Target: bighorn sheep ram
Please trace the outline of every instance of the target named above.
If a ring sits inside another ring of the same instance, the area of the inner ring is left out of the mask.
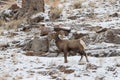
[[[87,55],[85,51],[85,46],[83,45],[85,45],[83,41],[81,39],[73,40],[66,40],[60,39],[59,34],[57,31],[56,33],[55,33],[52,35],[54,40],[55,40],[56,45],[60,51],[64,53],[64,62],[67,63],[68,61],[67,62],[67,57],[68,53],[70,53],[72,51],[76,53],[79,53],[81,55],[80,62],[82,59],[84,55],[86,57],[86,61],[89,62],[87,56]],[[59,54],[59,53],[58,52],[58,54]]]

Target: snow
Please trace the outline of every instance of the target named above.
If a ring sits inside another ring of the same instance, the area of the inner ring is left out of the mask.
[[[84,80],[82,79],[87,80],[92,80],[97,76],[105,76],[106,79],[105,80],[109,79],[113,79],[114,78],[114,80],[116,80],[120,78],[119,75],[120,77],[120,71],[119,71],[120,69],[117,67],[115,65],[119,63],[120,59],[119,57],[115,58],[117,57],[105,58],[101,58],[89,57],[89,61],[91,62],[87,63],[84,60],[82,61],[86,63],[83,65],[79,65],[79,62],[78,62],[80,58],[79,56],[68,57],[69,62],[68,63],[64,63],[63,61],[63,57],[54,57],[50,58],[44,57],[38,57],[34,56],[34,57],[22,55],[21,53],[17,53],[15,57],[16,57],[16,62],[14,65],[12,57],[7,56],[11,54],[15,50],[9,50],[9,54],[8,52],[5,59],[2,63],[0,60],[0,65],[1,63],[0,69],[2,68],[1,72],[0,73],[1,74],[0,77],[3,77],[5,73],[6,74],[9,74],[9,76],[5,78],[8,79],[17,78],[17,76],[21,76],[22,78],[22,80],[36,80],[34,79],[42,80],[40,79],[45,80],[49,80],[50,78],[50,76],[48,75],[44,76],[38,73],[41,71],[47,71],[47,68],[50,68],[50,70],[54,70],[58,71],[57,70],[56,66],[62,65],[66,66],[70,66],[70,69],[74,69],[75,71],[74,73],[70,74],[66,74],[62,72],[60,72],[58,73],[62,75],[58,75],[58,77],[62,77],[63,78],[73,80],[71,79],[80,80]],[[96,72],[94,73],[92,73],[92,70],[88,69],[87,71],[86,68],[87,64],[93,64],[99,66],[100,66],[97,70],[93,70]],[[110,72],[106,74],[107,70],[105,69],[109,66],[109,67],[113,67],[113,66],[116,68],[117,74],[118,77],[114,77],[113,72],[111,70]],[[75,77],[75,75],[79,75],[82,77]],[[32,77],[30,78],[29,79],[30,73]],[[86,73],[86,75],[88,74],[89,76],[85,76]],[[3,53],[2,51],[1,53]],[[4,53],[6,53],[5,51]],[[8,57],[10,58],[7,58]],[[55,66],[55,69],[54,68]]]
[[[88,47],[92,49],[101,48],[106,48],[110,47],[115,46],[115,44],[102,42],[103,43],[96,43],[96,45],[89,45]]]
[[[119,64],[120,58],[120,57],[114,57],[102,58],[88,57],[88,58],[90,62],[86,64],[85,57],[82,61],[80,65],[79,62],[80,56],[72,56],[68,57],[68,63],[64,63],[64,58],[62,57],[47,57],[29,56],[25,56],[23,51],[21,49],[17,48],[12,49],[12,48],[10,49],[5,50],[7,51],[0,51],[0,77],[2,77],[6,80],[20,79],[23,80],[37,80],[35,79],[42,80],[50,80],[51,78],[50,74],[49,76],[49,71],[53,71],[52,72],[56,71],[57,73],[52,76],[56,76],[61,79],[80,80],[92,80],[96,78],[99,78],[104,77],[105,80],[111,79],[118,80],[119,80],[120,72],[120,67],[117,67],[116,64]],[[21,36],[17,36],[12,39],[9,39],[1,36],[1,37],[0,41],[3,42],[3,41],[10,42],[13,40],[20,40],[22,43],[21,39],[22,41],[23,39],[28,36],[26,35],[23,33],[19,33],[21,34]],[[65,66],[69,66],[68,70],[69,69],[73,69],[74,71],[74,73],[69,74],[63,73],[65,72],[60,72],[57,68],[58,66],[62,66],[60,65]],[[110,43],[106,43],[104,42],[100,44],[95,44],[98,46],[93,45],[89,45],[89,47],[95,49],[93,48],[105,47],[114,46],[114,44]],[[94,70],[90,69],[86,69],[86,68],[88,64],[93,64],[100,67]],[[112,67],[113,69],[115,66],[115,70],[114,72],[110,71],[108,73],[107,69],[108,67]],[[116,74],[115,75],[112,73],[116,72]],[[57,79],[53,79],[51,80],[55,80]],[[23,37],[23,34],[25,35]],[[118,77],[113,77],[116,76]]]
[[[45,13],[42,12],[38,13],[34,15],[33,14],[31,18],[33,19],[39,16],[43,17],[45,15],[43,14]]]

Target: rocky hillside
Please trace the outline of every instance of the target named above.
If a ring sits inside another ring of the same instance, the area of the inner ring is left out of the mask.
[[[119,80],[120,78],[120,49],[120,0],[53,0],[38,0],[24,0],[0,0],[0,80]],[[56,57],[58,49],[55,44],[53,40],[51,40],[51,36],[49,34],[55,31],[60,31],[62,30],[65,35],[63,39],[71,39],[71,40],[80,38],[85,41],[87,47],[85,50],[88,55],[89,63],[87,63],[84,58],[81,62],[78,62],[81,56],[77,55],[68,57],[68,63],[64,63],[64,60],[62,52],[58,57]]]

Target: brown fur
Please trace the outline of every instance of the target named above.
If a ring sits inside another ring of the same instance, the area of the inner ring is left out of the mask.
[[[87,63],[88,61],[87,54],[85,53],[84,48],[82,44],[80,44],[80,40],[63,40],[59,38],[59,33],[55,33],[54,36],[55,41],[56,45],[60,51],[64,53],[64,62],[67,63],[68,62],[67,59],[67,55],[72,51],[76,53],[79,53],[81,56],[80,62],[83,57],[83,54],[86,58]],[[59,55],[59,54],[60,53],[56,54]]]

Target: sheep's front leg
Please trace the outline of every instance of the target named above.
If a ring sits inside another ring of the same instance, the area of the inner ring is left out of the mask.
[[[88,60],[86,52],[84,50],[84,54],[86,58],[86,61],[89,62],[89,60]]]
[[[81,57],[79,61],[80,62],[82,60],[83,56],[82,54]]]
[[[64,52],[64,63],[65,63],[69,62],[67,60],[67,52]]]
[[[86,59],[87,62],[89,62],[88,57],[87,59],[87,55],[85,51],[81,51],[82,54],[81,57],[84,55]]]
[[[56,57],[60,54],[60,50],[56,50],[57,54]]]

